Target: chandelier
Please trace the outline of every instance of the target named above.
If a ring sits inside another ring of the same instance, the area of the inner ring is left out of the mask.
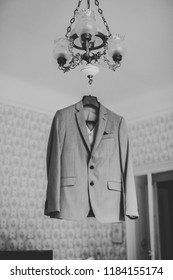
[[[59,69],[65,72],[75,68],[80,65],[85,65],[84,69],[84,73],[88,76],[90,85],[92,82],[93,75],[97,74],[99,70],[98,66],[100,65],[114,71],[121,65],[121,60],[125,53],[124,37],[119,34],[113,35],[111,33],[107,22],[99,5],[99,1],[95,0],[95,5],[97,8],[107,32],[108,33],[103,32],[98,26],[96,22],[95,13],[90,8],[90,0],[87,0],[87,9],[79,9],[83,0],[79,0],[77,7],[74,11],[74,14],[70,21],[65,37],[58,38],[54,41],[55,45],[53,55],[56,60],[58,64]],[[75,21],[77,21],[75,26],[72,30],[72,26]]]

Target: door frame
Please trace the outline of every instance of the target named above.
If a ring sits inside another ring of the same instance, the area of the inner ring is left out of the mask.
[[[169,171],[173,171],[173,161],[169,161],[171,162],[161,163],[156,164],[158,165],[153,164],[141,167],[134,167],[134,176],[147,175],[148,202],[149,221],[150,245],[150,250],[151,260],[154,260],[158,258],[158,251],[159,251],[157,242],[156,233],[157,233],[156,226],[156,212],[154,200],[155,191],[154,190],[155,187],[153,182],[153,175],[157,173],[161,173]],[[137,253],[136,241],[135,220],[130,220],[128,217],[126,220],[126,232],[127,254],[127,259],[130,260],[136,260],[136,251]]]
[[[158,200],[158,194],[157,187],[157,183],[160,182],[172,181],[173,179],[173,168],[172,170],[166,171],[161,172],[153,174],[152,177],[152,182],[154,194],[155,199],[154,203],[155,215],[155,226],[156,230],[155,235],[155,242],[156,244],[155,249],[156,259],[161,259],[161,252],[160,235],[159,218]]]

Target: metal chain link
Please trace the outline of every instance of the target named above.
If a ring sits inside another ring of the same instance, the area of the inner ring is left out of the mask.
[[[74,15],[71,19],[70,21],[70,25],[68,26],[67,31],[65,36],[68,37],[68,35],[71,31],[71,27],[75,20],[75,17],[78,11],[82,1],[84,0],[79,0],[78,4],[75,10],[74,11]]]
[[[100,15],[106,28],[108,32],[109,36],[113,36],[112,35],[109,28],[108,24],[103,14],[103,10],[101,9],[99,5],[99,1],[97,0],[95,0],[95,4],[98,8],[98,12]],[[74,15],[71,19],[70,21],[70,25],[67,27],[67,31],[65,36],[68,37],[68,35],[71,31],[71,27],[75,20],[75,18],[81,4],[81,2],[84,0],[79,0],[78,4],[75,10],[74,11]],[[88,1],[88,7],[90,7],[90,1]]]
[[[95,4],[98,8],[98,13],[100,14],[104,24],[108,32],[109,36],[113,36],[112,35],[109,28],[108,24],[103,14],[103,12],[99,5],[99,1],[97,0],[95,0]]]

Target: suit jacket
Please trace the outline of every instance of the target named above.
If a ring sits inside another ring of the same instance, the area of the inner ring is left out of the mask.
[[[138,217],[137,203],[135,186],[130,153],[130,148],[126,125],[124,119],[120,116],[112,112],[100,104],[98,125],[97,129],[96,138],[92,150],[89,142],[84,115],[84,110],[82,100],[76,104],[60,110],[56,112],[53,120],[48,143],[47,152],[47,173],[48,181],[45,208],[45,215],[55,218],[75,220],[81,220],[87,217],[91,203],[93,211],[97,219],[101,222],[115,222],[126,219],[124,215]]]

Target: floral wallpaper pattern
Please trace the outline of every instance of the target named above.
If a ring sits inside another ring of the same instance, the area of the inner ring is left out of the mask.
[[[133,162],[134,166],[139,166],[144,165],[161,163],[165,162],[169,162],[173,160],[173,112],[166,112],[166,113],[147,119],[130,123],[128,127],[132,146],[132,154]]]

